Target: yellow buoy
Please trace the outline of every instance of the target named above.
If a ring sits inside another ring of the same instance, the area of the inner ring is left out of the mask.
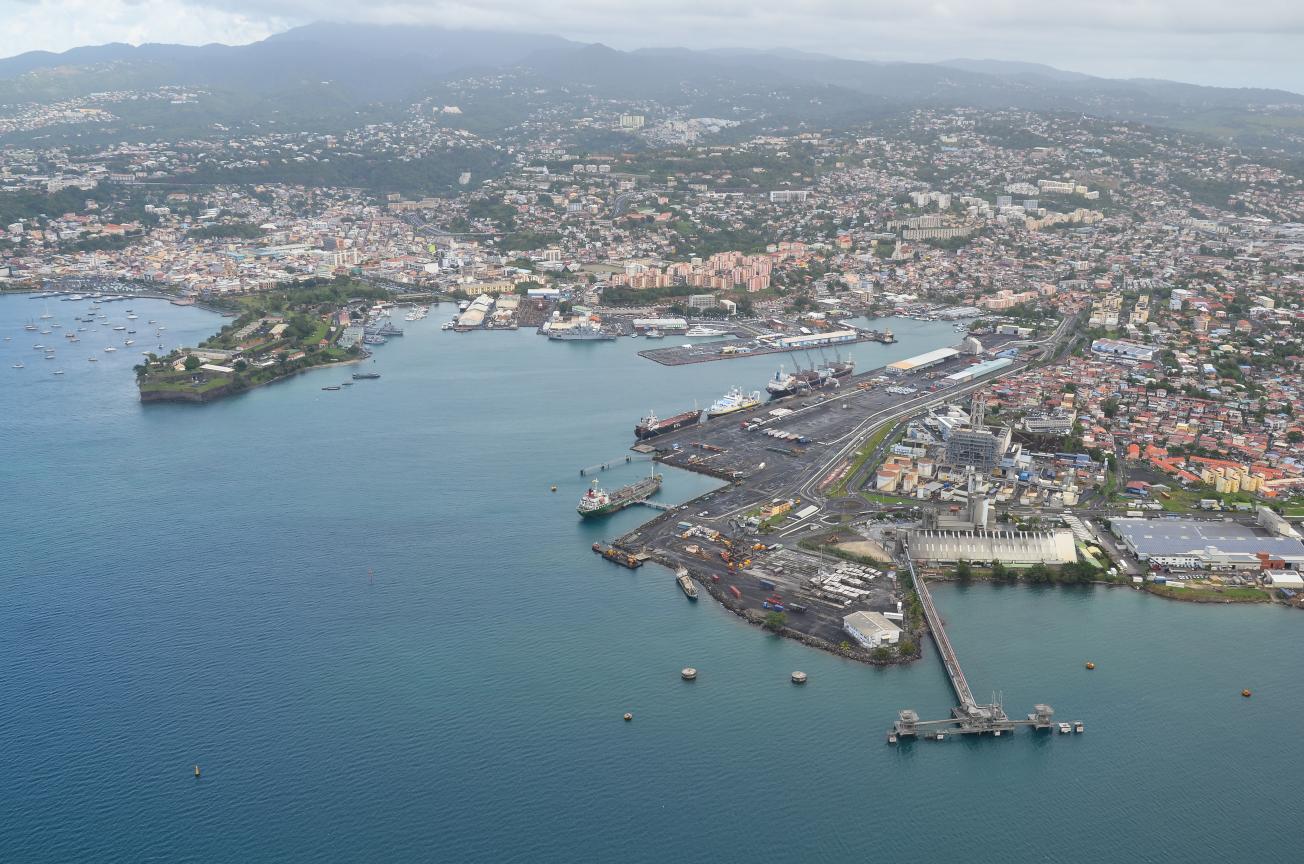
[[[627,722],[632,721],[633,717],[632,713],[626,713],[623,715],[623,719]]]
[[[1243,689],[1241,695],[1244,697],[1249,698],[1252,694],[1249,689]]]
[[[1094,662],[1088,661],[1085,665],[1085,669],[1091,670],[1095,668],[1095,666]]]

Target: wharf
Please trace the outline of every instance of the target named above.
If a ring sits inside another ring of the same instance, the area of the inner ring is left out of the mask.
[[[835,349],[840,346],[874,341],[889,345],[896,341],[894,337],[877,331],[858,331],[859,335],[853,338],[831,343],[807,346],[773,345],[755,338],[743,338],[721,339],[717,337],[701,337],[711,341],[699,344],[692,342],[685,345],[670,346],[640,351],[638,355],[666,366],[676,366],[762,355],[825,349]],[[685,336],[689,341],[695,337]]]
[[[1008,717],[999,699],[988,705],[981,705],[975,700],[924,579],[917,573],[907,551],[907,564],[932,637],[959,704],[952,711],[952,717],[941,720],[920,720],[916,711],[909,709],[902,710],[888,733],[888,743],[896,743],[904,738],[924,737],[943,741],[949,734],[972,735],[990,734],[997,737],[1020,726],[1029,726],[1036,730],[1048,730],[1052,728],[1053,709],[1047,704],[1037,704],[1026,719],[1015,720]]]

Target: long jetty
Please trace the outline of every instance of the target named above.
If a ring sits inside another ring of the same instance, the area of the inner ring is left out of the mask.
[[[1016,720],[1008,718],[999,699],[988,705],[980,705],[974,697],[932,598],[926,582],[917,572],[907,548],[906,561],[916,593],[920,600],[930,632],[959,704],[952,711],[952,717],[941,720],[920,720],[917,713],[910,709],[902,710],[888,733],[888,743],[895,743],[904,738],[922,737],[942,740],[952,734],[972,735],[989,733],[997,737],[1022,725],[1043,731],[1052,727],[1053,709],[1047,704],[1037,704],[1026,719]]]

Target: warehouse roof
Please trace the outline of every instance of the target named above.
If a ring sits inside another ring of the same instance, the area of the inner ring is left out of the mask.
[[[964,560],[975,561],[999,560],[1007,564],[1064,564],[1074,562],[1077,557],[1073,534],[1065,529],[1023,532],[967,530],[917,529],[910,532],[909,551],[912,558],[921,561],[948,562]]]
[[[1202,556],[1210,546],[1223,554],[1248,555],[1263,552],[1271,555],[1297,557],[1304,556],[1304,544],[1298,540],[1269,534],[1253,527],[1221,520],[1169,519],[1115,518],[1110,521],[1111,528],[1142,556]]]
[[[956,356],[959,352],[953,348],[940,348],[926,353],[892,363],[886,368],[902,371],[907,371],[928,366]]]

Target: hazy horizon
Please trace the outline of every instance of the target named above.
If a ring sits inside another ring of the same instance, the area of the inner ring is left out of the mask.
[[[1169,0],[1140,4],[1108,0],[1089,9],[1068,8],[1027,0],[977,0],[958,10],[941,6],[915,10],[880,0],[722,0],[709,4],[636,0],[597,4],[589,0],[484,0],[473,7],[459,3],[380,0],[362,8],[327,0],[0,0],[11,40],[5,58],[36,50],[57,51],[104,43],[246,44],[316,21],[422,25],[560,35],[579,42],[598,42],[623,50],[678,47],[705,50],[796,50],[864,61],[937,63],[958,58],[1036,63],[1103,78],[1158,78],[1210,86],[1271,88],[1304,93],[1304,66],[1295,49],[1304,31],[1304,6],[1273,0],[1255,0],[1230,8],[1203,0],[1181,3]]]

